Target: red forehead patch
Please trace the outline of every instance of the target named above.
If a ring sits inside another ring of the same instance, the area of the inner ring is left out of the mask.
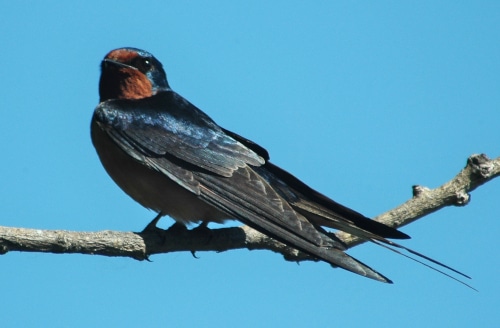
[[[137,52],[128,50],[126,49],[118,49],[110,52],[105,56],[105,59],[110,59],[118,62],[125,63],[129,63],[134,59],[140,56]]]

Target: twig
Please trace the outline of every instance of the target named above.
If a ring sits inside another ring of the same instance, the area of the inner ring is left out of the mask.
[[[280,253],[289,261],[312,260],[308,256],[300,252],[246,226],[216,229],[201,228],[189,230],[175,226],[167,230],[151,230],[139,233],[111,231],[89,232],[79,232],[60,230],[47,230],[0,227],[0,255],[11,251],[60,253],[73,253],[127,257],[142,260],[148,259],[148,255],[182,251],[224,251],[245,248],[250,250],[265,249]],[[413,197],[403,204],[375,218],[375,220],[396,228],[410,223],[446,206],[464,206],[469,202],[470,198],[468,193],[479,186],[500,175],[500,157],[493,160],[488,159],[485,155],[471,155],[468,160],[466,167],[450,181],[435,189],[430,189],[420,186],[413,186]],[[365,242],[364,240],[343,232],[335,233],[349,248]]]

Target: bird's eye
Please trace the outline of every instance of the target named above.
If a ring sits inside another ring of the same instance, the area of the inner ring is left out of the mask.
[[[144,59],[142,63],[144,68],[148,70],[149,69],[150,69],[152,65],[150,61],[151,60],[145,59]]]
[[[150,59],[146,58],[136,58],[133,63],[134,66],[142,72],[145,73],[151,69],[153,65]]]

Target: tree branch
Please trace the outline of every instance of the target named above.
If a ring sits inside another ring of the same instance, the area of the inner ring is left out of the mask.
[[[413,197],[406,202],[399,206],[374,218],[374,220],[395,228],[401,227],[417,220],[444,207],[451,206],[464,206],[468,204],[470,200],[469,192],[500,175],[500,157],[491,160],[484,154],[474,154],[469,157],[465,168],[460,171],[453,179],[439,187],[432,189],[417,185],[413,186]],[[363,239],[339,231],[336,235],[351,247],[363,243]]]
[[[167,230],[149,230],[139,233],[111,231],[89,232],[79,232],[59,230],[47,230],[0,227],[0,255],[12,251],[62,253],[73,253],[127,257],[143,261],[153,254],[183,251],[224,251],[245,248],[250,250],[259,249],[270,250],[284,255],[285,259],[291,261],[314,260],[304,254],[246,226],[216,229],[212,230],[202,227],[189,230],[175,225]],[[470,200],[469,192],[492,179],[500,175],[500,157],[493,160],[482,154],[470,156],[464,169],[457,174],[452,180],[437,188],[431,189],[420,186],[413,186],[413,197],[403,204],[375,218],[375,220],[395,228],[403,226],[446,206],[465,206]],[[365,242],[365,240],[343,232],[337,232],[336,236],[342,240],[349,248]]]

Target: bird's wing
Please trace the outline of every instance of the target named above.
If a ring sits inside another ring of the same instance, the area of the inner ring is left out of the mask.
[[[225,130],[226,133],[250,148],[266,159],[266,163],[255,169],[279,194],[286,201],[296,210],[316,225],[329,227],[343,231],[374,242],[379,245],[384,244],[408,251],[410,253],[470,279],[469,276],[443,263],[412,249],[391,241],[385,238],[400,239],[407,239],[411,237],[398,230],[368,218],[357,212],[340,204],[311,188],[291,174],[268,161],[269,157],[267,151],[255,143],[233,132]],[[431,268],[449,277],[449,275],[416,259],[389,248],[404,256]],[[450,277],[469,287],[470,286],[455,278]]]
[[[378,222],[370,219],[359,213],[336,202],[311,188],[294,176],[281,168],[269,162],[269,156],[266,150],[257,144],[231,131],[223,130],[229,135],[253,150],[267,161],[264,165],[256,169],[260,175],[264,177],[282,197],[311,221],[318,225],[341,230],[360,237],[371,238],[376,236],[385,238],[406,239],[411,237],[398,230]]]
[[[277,166],[269,162],[261,169],[266,171],[267,178],[270,182],[291,205],[313,222],[319,225],[344,231],[357,236],[367,238],[377,238],[379,237],[397,239],[406,239],[410,238],[407,234],[383,224],[368,218],[361,214],[336,202],[311,188],[291,174]]]
[[[206,202],[246,224],[291,246],[331,264],[373,279],[385,282],[391,282],[387,278],[343,252],[343,245],[318,229],[301,214],[296,211],[255,169],[264,164],[264,158],[251,149],[227,134],[202,112],[173,92],[159,94],[151,98],[134,101],[113,100],[102,103],[95,110],[94,118],[98,124],[115,142],[124,151],[136,160],[151,168],[163,173],[181,186],[193,192]]]
[[[248,166],[234,171],[232,177],[228,179],[205,173],[194,173],[198,176],[201,186],[201,192],[200,197],[215,207],[228,213],[245,224],[291,246],[307,253],[316,258],[358,274],[377,280],[390,283],[390,280],[366,265],[344,253],[344,246],[338,241],[320,231],[303,216],[297,212],[252,168]]]

